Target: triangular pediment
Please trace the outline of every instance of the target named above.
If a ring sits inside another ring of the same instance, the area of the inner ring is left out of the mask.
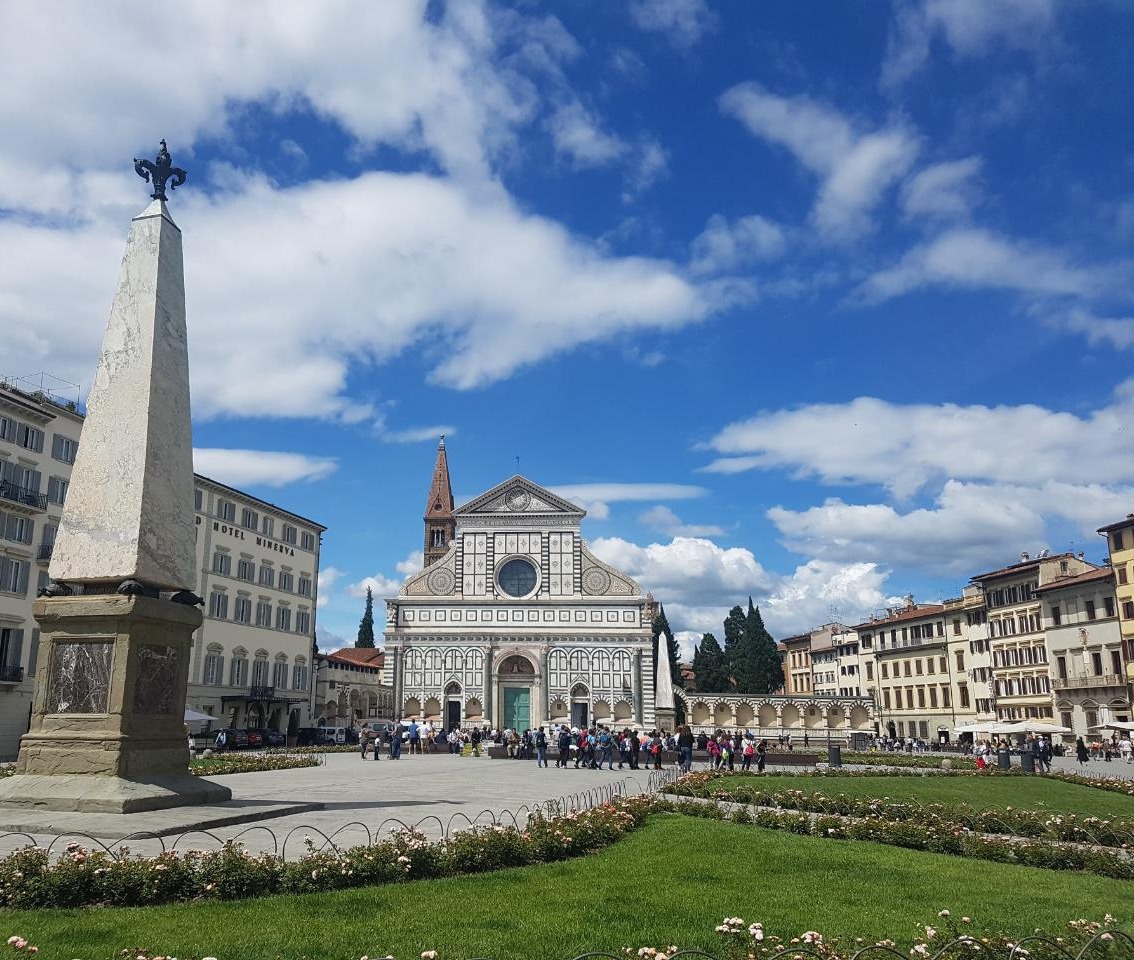
[[[454,517],[459,520],[492,515],[533,516],[562,516],[565,520],[580,521],[587,513],[576,504],[557,495],[522,476],[516,475],[454,510]]]

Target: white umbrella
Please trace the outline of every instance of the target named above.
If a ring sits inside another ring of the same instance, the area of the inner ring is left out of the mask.
[[[1048,733],[1072,733],[1071,728],[1048,721],[1042,720],[1025,720],[1019,722],[1016,728],[1017,732]]]
[[[209,722],[218,719],[211,715],[196,711],[187,706],[184,711],[184,722],[188,723],[199,722]]]

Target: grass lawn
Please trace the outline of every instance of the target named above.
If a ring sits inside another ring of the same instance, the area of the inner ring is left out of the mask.
[[[437,949],[441,960],[536,958],[566,960],[588,951],[617,951],[624,946],[675,944],[720,953],[713,927],[728,915],[761,920],[770,933],[792,936],[813,928],[826,934],[909,941],[921,923],[933,922],[942,907],[982,924],[1016,934],[1041,926],[1051,931],[1071,919],[1113,913],[1127,930],[1134,915],[1134,884],[1096,877],[953,858],[866,843],[832,841],[678,816],[657,817],[630,837],[596,855],[565,862],[466,877],[323,894],[155,908],[0,912],[0,941],[15,933],[29,938],[48,957],[105,960],[125,946],[142,946],[183,957],[214,956],[224,960],[309,956],[321,960],[356,960],[361,953],[415,960],[424,949]]]
[[[834,795],[841,793],[853,796],[951,804],[968,803],[977,808],[1011,806],[1015,808],[1106,817],[1134,818],[1134,797],[1043,777],[947,776],[906,777],[845,777],[801,778],[789,776],[740,774],[727,779],[724,783],[750,784],[765,790],[795,789]]]

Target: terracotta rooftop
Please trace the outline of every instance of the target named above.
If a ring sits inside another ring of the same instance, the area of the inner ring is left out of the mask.
[[[1098,569],[1088,571],[1078,575],[1063,577],[1036,588],[1035,592],[1040,593],[1063,589],[1085,583],[1104,580],[1113,580],[1114,576],[1113,567],[1103,567]]]
[[[1098,528],[1097,533],[1106,533],[1134,525],[1134,513],[1126,515],[1128,516],[1123,520]]]
[[[1051,554],[1046,557],[1033,557],[999,569],[976,575],[970,578],[971,583],[1022,572],[1031,567],[1038,567],[1041,562],[1059,559],[1066,559],[1073,558],[1075,554],[1068,552]]]
[[[935,616],[944,612],[944,606],[939,604],[920,604],[912,607],[904,608],[886,617],[865,622],[852,628],[857,632],[877,628],[881,628],[887,625],[907,622],[918,619]]]
[[[326,659],[349,663],[353,665],[368,666],[379,668],[384,667],[384,651],[372,648],[355,648],[344,648],[322,656]]]

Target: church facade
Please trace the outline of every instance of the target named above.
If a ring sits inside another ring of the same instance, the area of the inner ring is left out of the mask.
[[[397,597],[387,600],[386,655],[392,662],[395,707],[404,718],[426,718],[445,727],[483,725],[524,729],[563,721],[577,725],[604,723],[648,729],[655,724],[654,655],[651,627],[652,602],[632,579],[593,556],[579,533],[584,510],[517,474],[456,510],[451,508],[446,452],[442,440],[426,513],[426,568],[406,581]]]

